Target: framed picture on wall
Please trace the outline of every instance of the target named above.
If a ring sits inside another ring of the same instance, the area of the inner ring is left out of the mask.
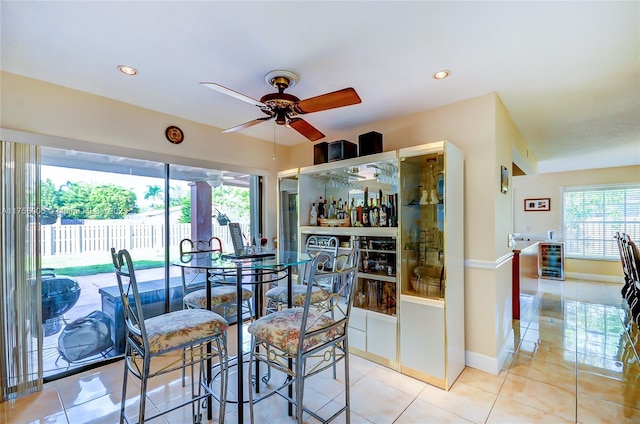
[[[507,167],[503,166],[501,166],[501,192],[506,194],[508,192],[509,174]]]
[[[524,211],[550,211],[550,198],[536,198],[534,199],[524,199]]]

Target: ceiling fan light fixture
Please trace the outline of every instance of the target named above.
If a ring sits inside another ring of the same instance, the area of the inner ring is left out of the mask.
[[[126,75],[130,76],[134,76],[138,74],[138,70],[130,66],[126,65],[120,65],[117,67],[119,71]]]
[[[446,78],[450,75],[451,71],[447,70],[440,70],[442,71],[435,72],[432,77],[437,80],[445,79]]]
[[[223,185],[223,181],[220,179],[207,179],[206,182],[213,188],[218,188],[222,186]]]
[[[289,121],[285,112],[283,111],[277,111],[275,116],[275,120],[276,124],[281,125],[288,125],[289,123]]]

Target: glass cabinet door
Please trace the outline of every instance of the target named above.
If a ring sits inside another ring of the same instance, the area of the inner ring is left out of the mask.
[[[464,158],[461,150],[447,141],[442,141],[399,150],[401,220],[399,229],[401,274],[399,308],[400,347],[400,372],[445,389],[450,387],[465,367],[464,302]]]
[[[444,252],[444,198],[445,181],[443,152],[435,152],[412,157],[405,157],[400,163],[401,185],[401,238],[403,273],[402,294],[434,299],[443,299],[446,285],[446,276]]]
[[[297,170],[294,174],[286,173],[279,175],[278,183],[279,197],[278,201],[279,205],[279,239],[278,247],[280,251],[299,251],[298,236],[298,216],[299,212],[298,189],[298,178]]]

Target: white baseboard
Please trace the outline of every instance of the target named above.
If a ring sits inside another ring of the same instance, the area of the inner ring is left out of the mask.
[[[589,281],[598,281],[602,282],[615,283],[623,285],[624,283],[624,276],[618,276],[595,274],[579,273],[569,272],[565,272],[565,278],[568,279],[584,280]]]
[[[498,375],[501,371],[508,355],[510,352],[508,349],[513,346],[514,334],[513,330],[511,330],[499,352],[498,357],[492,357],[469,351],[465,351],[465,365],[494,375]]]

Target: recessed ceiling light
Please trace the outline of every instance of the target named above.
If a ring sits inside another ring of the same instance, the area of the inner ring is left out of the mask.
[[[450,71],[448,70],[442,70],[433,74],[433,78],[436,79],[442,79],[446,78],[450,75]]]
[[[125,65],[119,65],[118,68],[120,71],[121,72],[125,74],[130,76],[134,76],[138,74],[138,72],[135,68]]]

